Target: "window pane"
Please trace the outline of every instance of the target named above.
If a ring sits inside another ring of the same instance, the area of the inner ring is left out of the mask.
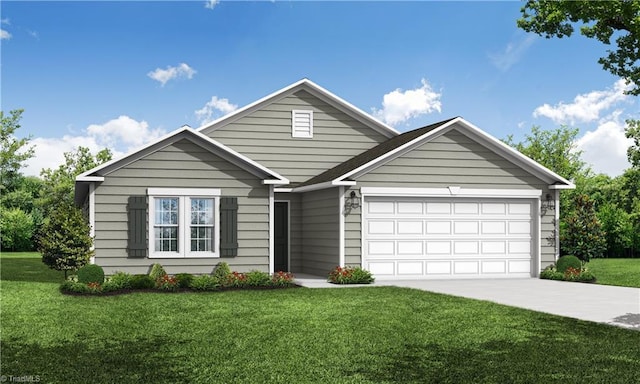
[[[213,209],[213,199],[202,199],[193,198],[191,201],[191,225],[213,225],[213,216],[214,212]]]
[[[213,228],[212,226],[206,227],[191,227],[191,251],[196,252],[212,252],[212,242]]]
[[[178,225],[178,198],[155,198],[155,220],[154,224],[163,224]]]
[[[154,232],[155,236],[154,241],[155,251],[160,252],[178,252],[178,227],[171,227],[155,226]]]

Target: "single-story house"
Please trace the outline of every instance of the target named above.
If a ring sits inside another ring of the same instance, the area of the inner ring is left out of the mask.
[[[86,210],[94,237],[95,261],[108,275],[118,271],[145,273],[153,263],[161,263],[169,273],[209,273],[222,260],[234,270],[286,271],[324,276],[335,266],[361,266],[380,278],[400,279],[533,277],[558,257],[559,190],[575,187],[571,182],[516,151],[459,116],[404,133],[400,132],[305,78],[196,130],[185,126],[121,158],[107,162],[76,177],[75,202]]]

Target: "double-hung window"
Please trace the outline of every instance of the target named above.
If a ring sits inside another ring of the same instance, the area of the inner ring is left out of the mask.
[[[149,199],[149,243],[150,257],[163,258],[209,257],[219,257],[219,205],[220,189],[178,189],[150,188],[148,191]]]

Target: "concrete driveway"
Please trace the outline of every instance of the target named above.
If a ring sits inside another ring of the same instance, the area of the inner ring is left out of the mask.
[[[425,280],[375,281],[374,286],[398,286],[482,300],[578,319],[604,323],[640,330],[640,288],[632,288],[545,280],[532,278],[520,279]],[[299,282],[306,287],[337,287],[323,280],[303,279]]]

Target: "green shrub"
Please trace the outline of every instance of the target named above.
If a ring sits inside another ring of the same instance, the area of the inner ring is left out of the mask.
[[[568,256],[563,256],[558,259],[556,263],[556,268],[558,272],[563,273],[567,270],[567,268],[571,267],[577,270],[580,270],[582,266],[582,262],[576,256],[566,255]]]
[[[82,267],[77,271],[78,281],[85,284],[94,283],[102,284],[104,281],[104,273],[103,268],[96,264],[87,264]]]
[[[168,275],[167,274],[163,267],[158,263],[156,263],[152,265],[149,275],[154,281],[158,281],[161,277]]]
[[[373,283],[374,279],[370,272],[365,270],[360,267],[335,267],[330,273],[328,279],[329,282],[337,284],[368,284]]]
[[[191,289],[198,291],[212,291],[217,290],[221,287],[219,281],[216,277],[208,275],[200,275],[202,276],[197,276],[192,279],[191,284]]]
[[[181,288],[190,288],[194,277],[193,275],[186,273],[175,274],[175,278],[177,282],[178,287]]]
[[[218,279],[219,282],[224,282],[228,277],[231,273],[231,271],[229,265],[225,262],[221,262],[217,264],[212,273],[212,276]]]
[[[557,271],[555,265],[551,265],[547,267],[540,273],[540,278],[542,279],[557,280],[563,280],[564,278],[563,273]]]
[[[221,285],[225,287],[232,287],[241,288],[247,286],[246,282],[247,278],[246,274],[234,271],[227,276],[225,280],[221,281]]]
[[[122,289],[120,285],[109,280],[102,285],[102,292],[111,292],[118,291]]]
[[[108,282],[111,286],[115,287],[115,290],[120,289],[131,289],[131,281],[132,277],[130,274],[123,272],[117,272],[108,278],[105,286]]]
[[[244,286],[253,287],[266,287],[271,285],[271,278],[268,273],[255,270],[245,273]]]
[[[156,284],[154,280],[148,275],[144,274],[138,274],[132,276],[130,282],[131,289],[150,289],[154,288]]]
[[[66,280],[68,281],[63,282],[60,287],[60,291],[64,293],[89,293],[89,289],[86,284],[72,281],[70,280]]]
[[[561,281],[584,282],[595,282],[596,278],[594,274],[584,266],[577,268],[570,266],[567,267],[564,272],[558,271],[554,265],[552,265],[545,268],[540,274],[541,279],[557,280]]]

